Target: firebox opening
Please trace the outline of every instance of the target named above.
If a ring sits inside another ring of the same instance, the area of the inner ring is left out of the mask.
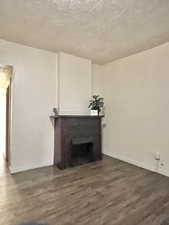
[[[94,161],[93,147],[93,143],[91,142],[87,142],[76,140],[72,140],[71,157],[71,167],[73,167],[87,163]]]

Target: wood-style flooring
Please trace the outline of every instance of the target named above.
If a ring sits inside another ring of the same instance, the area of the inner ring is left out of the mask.
[[[81,167],[63,170],[61,171],[54,167],[43,168],[17,174],[12,176],[8,174],[0,177],[0,225],[19,225],[25,223],[40,223],[50,225],[161,225],[165,225],[169,224],[169,178],[162,176],[108,157],[104,157],[103,161],[87,164]]]

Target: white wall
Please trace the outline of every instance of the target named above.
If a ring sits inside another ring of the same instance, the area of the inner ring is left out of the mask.
[[[105,77],[105,67],[101,65],[93,64],[92,67],[92,95],[99,95],[104,98],[104,103],[105,101],[105,92],[107,83]],[[106,140],[105,133],[106,117],[103,117],[102,120],[102,149],[104,154],[105,152],[105,148],[106,144],[105,142]],[[104,115],[105,108],[102,112]],[[104,106],[104,108],[106,107],[106,103]]]
[[[97,94],[101,96],[103,96],[105,91],[106,85],[106,83],[104,81],[105,71],[105,67],[101,65],[93,64],[92,65],[92,95]]]
[[[0,159],[3,155],[5,158],[6,154],[6,90],[0,89]]]
[[[59,66],[58,70],[59,78],[59,110],[60,114],[89,114],[88,103],[89,105],[89,100],[91,96],[91,81],[92,77],[91,68],[91,60],[85,59],[71,55],[63,53],[59,53],[59,59],[58,64]]]
[[[52,108],[57,105],[56,78],[56,54],[46,51],[36,49],[5,41],[0,39],[0,63],[4,65],[9,64],[14,66],[15,75],[13,80],[12,119],[11,153],[11,168],[12,172],[34,168],[53,164],[53,127],[49,117],[52,111]]]
[[[161,160],[165,165],[159,167],[158,172],[169,176],[169,43],[166,44],[138,54],[113,62],[102,67],[102,78],[97,66],[93,66],[94,84],[94,91],[102,93],[104,94],[106,106],[106,128],[104,128],[104,153],[109,155],[129,162],[151,170],[157,170],[156,163],[154,158],[155,152],[160,152]]]
[[[13,65],[15,73],[12,84],[12,119],[11,142],[11,171],[14,172],[51,165],[53,164],[54,144],[54,136],[52,123],[49,118],[52,112],[52,108],[55,107],[59,108],[61,114],[89,114],[88,105],[91,95],[92,76],[91,65],[91,61],[89,60],[63,53],[56,54],[51,52],[28,47],[14,43],[6,41],[0,39],[0,63],[3,65]]]
[[[164,166],[159,168],[159,172],[169,176],[169,91],[169,43],[155,48],[111,63],[103,66],[93,65],[91,68],[91,61],[63,53],[59,53],[59,57],[53,53],[24,46],[2,40],[0,40],[0,63],[3,65],[9,64],[14,66],[15,73],[13,81],[12,119],[11,154],[12,162],[11,166],[12,172],[20,171],[53,164],[53,127],[49,117],[54,106],[60,106],[60,113],[69,114],[89,114],[88,103],[91,94],[100,94],[105,98],[106,110],[106,116],[104,120],[106,126],[103,130],[103,151],[104,153],[152,170],[156,170],[154,155],[157,151],[161,153],[161,162],[164,162]]]

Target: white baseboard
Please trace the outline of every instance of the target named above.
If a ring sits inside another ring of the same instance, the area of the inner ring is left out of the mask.
[[[104,154],[113,158],[115,158],[128,163],[142,168],[150,171],[155,172],[162,175],[169,177],[169,171],[156,171],[155,168],[151,167],[152,166],[147,165],[143,162],[139,162],[130,158],[126,157],[114,152],[108,153],[104,153]],[[11,166],[9,167],[11,175],[12,174],[18,173],[20,172],[35,169],[44,167],[53,166],[53,163],[45,162],[47,163],[32,165],[34,164],[30,165],[18,166],[13,167]]]
[[[145,164],[129,158],[125,156],[123,156],[117,153],[113,152],[111,153],[105,154],[111,157],[115,158],[128,163],[142,168],[149,170],[153,172],[155,172],[155,169],[149,166],[145,165]]]
[[[34,165],[30,165],[18,166],[13,167],[11,165],[9,168],[11,174],[13,174],[21,172],[30,170],[44,167],[53,166],[53,164],[51,163],[43,163],[45,164],[41,164],[37,165],[38,164]]]
[[[169,177],[169,172],[165,171],[156,171],[155,168],[151,167],[150,166],[145,164],[146,163],[136,161],[136,160],[131,159],[125,156],[123,156],[117,153],[113,152],[109,153],[104,153],[104,154],[113,158],[118,159],[120,160],[128,163],[139,167],[153,172]]]

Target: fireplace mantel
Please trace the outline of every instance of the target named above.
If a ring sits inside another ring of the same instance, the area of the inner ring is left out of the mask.
[[[55,116],[50,116],[50,118],[54,120],[54,134],[55,138],[54,151],[54,164],[58,166],[60,169],[64,169],[70,167],[71,167],[71,163],[72,145],[75,144],[80,144],[77,142],[89,141],[89,139],[91,144],[92,142],[93,150],[93,161],[100,160],[102,159],[101,141],[102,137],[101,132],[101,120],[103,116],[77,115],[59,115]]]
[[[52,119],[65,118],[69,117],[72,118],[98,118],[98,117],[102,118],[105,116],[103,115],[94,116],[88,115],[58,115],[54,116],[56,115],[51,115],[50,118]]]

